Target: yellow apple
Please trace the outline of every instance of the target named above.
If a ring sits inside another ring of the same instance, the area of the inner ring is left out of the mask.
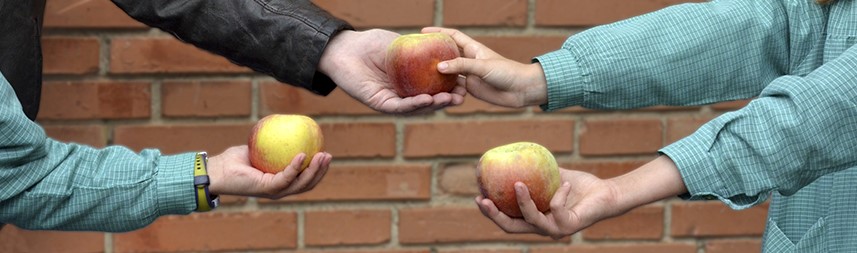
[[[258,121],[252,129],[248,145],[250,162],[252,166],[266,173],[276,173],[285,169],[298,154],[305,153],[306,157],[300,169],[301,171],[308,167],[313,155],[323,150],[324,139],[318,124],[310,117],[299,115],[274,114],[265,117]]]
[[[530,142],[517,142],[492,148],[483,154],[476,166],[477,181],[481,194],[486,198],[492,200],[500,211],[511,217],[523,217],[517,201],[514,186],[515,182],[523,182],[527,187],[531,197],[539,211],[544,212],[548,210],[550,201],[560,184],[560,178],[558,164],[550,151],[541,145]]]
[[[439,62],[458,58],[460,54],[456,43],[449,35],[442,33],[427,33],[425,34],[408,34],[397,37],[388,47],[386,59],[386,71],[396,93],[401,97],[408,97],[423,94],[433,95],[439,93],[452,91],[457,85],[457,74],[441,74],[436,67]]]

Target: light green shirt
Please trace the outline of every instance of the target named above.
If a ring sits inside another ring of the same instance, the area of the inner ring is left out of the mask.
[[[7,223],[28,229],[78,230],[118,232],[138,229],[151,223],[158,217],[171,214],[188,214],[196,208],[193,184],[193,165],[195,153],[166,156],[162,155],[156,150],[145,150],[137,154],[126,148],[117,146],[99,149],[82,145],[62,143],[47,137],[41,127],[26,117],[10,84],[0,73],[0,183],[0,223]]]
[[[724,114],[701,127],[697,132],[660,150],[677,164],[689,192],[688,199],[719,199],[734,209],[743,209],[760,203],[773,195],[763,242],[763,252],[857,252],[857,107],[857,3],[852,0],[838,0],[827,6],[818,5],[812,0],[716,0],[710,2],[678,5],[620,22],[590,29],[569,38],[561,49],[535,58],[542,64],[548,83],[548,102],[541,107],[548,111],[576,105],[592,108],[614,109],[635,108],[656,105],[698,105],[730,100],[754,98],[745,108]]]

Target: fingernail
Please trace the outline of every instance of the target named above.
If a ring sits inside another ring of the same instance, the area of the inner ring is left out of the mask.
[[[440,62],[439,64],[438,62],[437,68],[440,70],[446,70],[448,67],[448,63],[446,62]]]

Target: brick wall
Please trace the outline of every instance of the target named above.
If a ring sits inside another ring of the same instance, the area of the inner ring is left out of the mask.
[[[758,252],[767,206],[736,212],[717,202],[686,202],[674,199],[654,203],[594,226],[560,242],[533,235],[506,235],[478,212],[472,198],[477,194],[473,164],[482,152],[493,146],[521,140],[536,141],[552,149],[563,167],[588,171],[604,178],[619,175],[654,157],[655,150],[694,131],[699,125],[723,112],[740,108],[745,101],[690,108],[656,107],[624,112],[604,112],[572,108],[548,114],[537,108],[504,109],[468,97],[464,105],[421,117],[394,117],[373,112],[338,90],[324,98],[234,65],[130,19],[109,1],[49,0],[45,22],[45,81],[42,108],[38,121],[53,138],[95,146],[124,145],[136,150],[152,146],[169,153],[203,149],[215,154],[232,145],[245,144],[252,124],[264,115],[279,113],[308,114],[321,123],[330,152],[335,157],[330,173],[314,191],[276,201],[233,197],[224,198],[225,206],[216,212],[178,217],[164,217],[144,229],[128,233],[57,232],[27,231],[8,226],[0,232],[0,252],[188,252],[211,251],[240,252],[467,252],[528,253],[575,252],[686,252],[691,253]],[[511,59],[528,62],[530,58],[557,48],[569,35],[594,25],[606,23],[687,1],[677,0],[318,0],[314,2],[360,28],[383,28],[409,34],[429,25],[458,27]]]

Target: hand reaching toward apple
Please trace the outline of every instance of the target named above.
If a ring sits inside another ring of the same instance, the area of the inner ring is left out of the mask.
[[[211,194],[220,195],[231,195],[257,197],[262,197],[272,199],[278,199],[286,196],[305,192],[314,188],[326,173],[329,167],[332,157],[329,153],[323,152],[316,153],[313,157],[309,158],[303,153],[296,156],[284,170],[275,174],[265,173],[251,166],[249,158],[248,145],[230,147],[222,153],[208,158],[208,170],[210,181],[209,190]],[[301,167],[304,159],[312,159],[308,167],[301,172]]]
[[[331,39],[322,56],[319,66],[319,70],[328,76],[344,91],[352,97],[379,112],[404,115],[429,113],[450,106],[460,105],[463,101],[466,92],[463,87],[457,87],[451,92],[445,92],[434,95],[423,94],[404,98],[397,96],[385,70],[385,59],[387,52],[387,48],[400,34],[380,29],[373,29],[365,31],[342,31]]]
[[[468,92],[477,98],[496,105],[517,108],[547,103],[547,89],[545,76],[540,64],[536,63],[530,64],[523,64],[506,58],[457,30],[437,27],[429,27],[422,29],[423,33],[439,32],[450,35],[462,51],[462,57],[439,63],[437,68],[441,73],[462,75],[466,77],[463,82]]]
[[[619,210],[617,207],[614,187],[606,181],[584,172],[564,169],[560,169],[560,173],[563,183],[554,195],[550,202],[550,211],[546,213],[540,212],[531,198],[528,189],[524,184],[519,182],[515,184],[516,197],[524,218],[512,218],[499,211],[491,200],[478,196],[476,202],[481,212],[507,233],[533,233],[552,237],[554,239],[560,239],[566,236],[571,235],[601,220],[624,213],[627,210]]]
[[[560,176],[563,183],[551,199],[549,212],[543,213],[538,210],[526,186],[519,182],[515,183],[515,194],[518,203],[524,218],[512,218],[501,212],[492,201],[481,196],[476,197],[476,203],[483,214],[508,233],[534,233],[558,239],[571,235],[599,221],[623,214],[634,208],[660,200],[686,193],[687,189],[675,164],[667,156],[661,156],[639,168],[621,176],[605,180],[584,172],[564,169],[560,169]]]

